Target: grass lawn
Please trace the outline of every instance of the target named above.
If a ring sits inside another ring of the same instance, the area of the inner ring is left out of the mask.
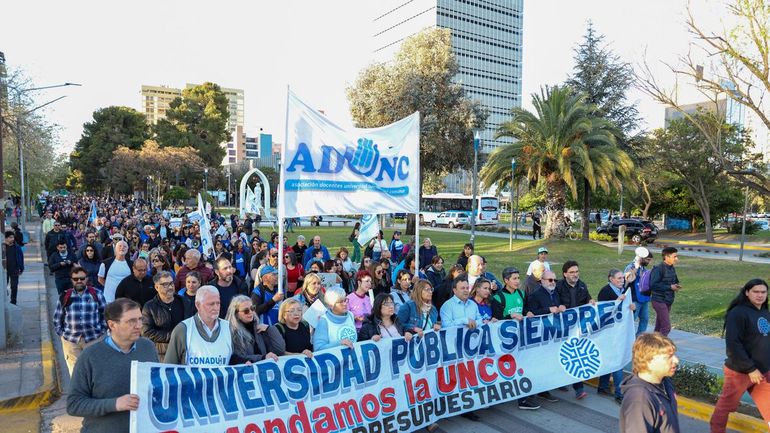
[[[677,270],[684,289],[678,293],[672,309],[672,321],[675,328],[700,334],[719,335],[722,329],[722,319],[726,306],[747,280],[757,277],[767,279],[770,267],[756,264],[681,256]],[[605,284],[608,271],[612,268],[623,269],[633,258],[632,251],[626,251],[619,258],[617,251],[591,242],[573,241],[545,242],[550,252],[549,259],[558,277],[562,277],[559,269],[566,260],[573,259],[580,263],[581,277],[587,284],[592,295],[596,297],[600,288]],[[476,251],[487,258],[489,271],[494,273],[500,280],[502,268],[513,265],[525,273],[528,263],[536,257],[535,251],[544,241],[520,240],[514,242],[514,251],[508,251],[508,239],[483,236],[477,236]],[[300,233],[306,236],[309,244],[313,235],[319,234],[333,256],[342,245],[351,250],[351,243],[347,240],[352,229],[348,227],[303,227],[288,235],[292,245]],[[422,227],[421,237],[430,237],[447,263],[454,263],[463,246],[468,240],[468,235],[435,231]],[[388,228],[385,232],[386,239],[390,240],[393,230]],[[650,307],[651,319],[650,329],[654,326],[654,311]],[[654,263],[660,263],[660,255],[656,255]],[[262,229],[266,236],[270,231]]]

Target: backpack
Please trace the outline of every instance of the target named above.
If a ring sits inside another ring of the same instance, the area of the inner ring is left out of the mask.
[[[650,283],[650,278],[652,270],[648,271],[643,269],[641,273],[642,274],[639,280],[638,287],[639,294],[643,296],[650,296],[651,292]]]
[[[62,309],[66,309],[67,306],[69,306],[71,300],[71,296],[74,291],[74,288],[69,288],[62,294],[60,298],[60,302]],[[89,293],[95,302],[98,304],[99,302],[98,296],[95,289],[89,285],[86,289],[87,293]]]

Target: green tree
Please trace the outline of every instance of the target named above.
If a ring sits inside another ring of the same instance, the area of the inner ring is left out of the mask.
[[[184,89],[181,97],[174,98],[166,112],[166,118],[159,120],[153,129],[157,140],[162,146],[185,147],[191,147],[199,151],[201,157],[208,167],[216,167],[220,166],[225,155],[225,151],[220,144],[232,139],[227,127],[229,116],[227,98],[218,85],[210,82]]]
[[[82,174],[84,183],[91,191],[96,191],[105,187],[108,174],[104,171],[107,164],[112,158],[113,153],[120,145],[130,149],[138,149],[149,136],[149,131],[145,115],[129,107],[110,106],[98,109],[93,114],[93,121],[84,124],[83,132],[70,157],[71,166],[73,170],[77,170]]]
[[[626,96],[634,81],[633,69],[628,63],[624,62],[603,43],[604,37],[594,30],[593,24],[589,21],[587,30],[582,42],[575,49],[575,65],[571,76],[566,83],[585,95],[585,100],[594,107],[592,115],[611,121],[615,128],[614,132],[617,142],[621,149],[628,150],[627,143],[631,134],[637,130],[639,122],[638,111],[634,104],[628,102]],[[589,232],[589,218],[593,188],[587,175],[582,178],[583,186],[577,190],[582,201],[583,239],[587,240]]]
[[[731,183],[726,175],[727,168],[721,161],[728,160],[741,160],[752,144],[745,131],[735,126],[724,123],[712,113],[701,111],[693,116],[698,125],[704,125],[713,136],[719,136],[721,153],[718,158],[714,158],[710,146],[709,139],[696,124],[686,119],[672,120],[667,128],[654,131],[650,144],[650,151],[656,156],[654,164],[659,170],[665,170],[675,175],[677,179],[685,185],[692,200],[699,210],[703,220],[707,242],[714,242],[713,228],[715,201],[722,198],[718,193]],[[716,129],[722,129],[717,134]]]
[[[488,115],[478,102],[466,97],[462,86],[453,80],[459,69],[452,50],[451,32],[446,29],[434,28],[425,30],[405,40],[392,62],[373,64],[362,71],[353,86],[346,89],[352,117],[357,127],[366,128],[378,127],[397,121],[417,111],[421,113],[420,138],[420,180],[424,179],[427,172],[434,176],[441,173],[470,168],[473,161],[473,127],[483,127]],[[414,217],[410,215],[408,229],[414,225]]]
[[[516,139],[515,143],[497,148],[481,171],[481,180],[486,185],[511,183],[510,159],[516,157],[516,177],[526,176],[532,186],[540,182],[545,182],[547,219],[544,234],[545,238],[564,238],[567,228],[564,217],[568,188],[573,197],[577,198],[577,190],[583,178],[588,179],[590,188],[599,187],[608,192],[612,186],[619,187],[620,178],[627,175],[634,168],[629,157],[615,145],[615,139],[610,122],[592,116],[593,107],[585,102],[583,95],[566,86],[546,87],[533,96],[534,113],[517,107],[512,110],[512,119],[499,127],[498,135]]]

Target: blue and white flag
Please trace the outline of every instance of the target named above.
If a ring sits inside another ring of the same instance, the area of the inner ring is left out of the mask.
[[[88,221],[90,223],[97,221],[98,215],[97,217],[97,212],[96,201],[92,199],[91,205],[91,209]]]
[[[392,124],[378,128],[343,130],[317,111],[306,105],[289,91],[287,114],[287,138],[281,153],[281,193],[279,203],[279,215],[286,218],[319,215],[331,215],[371,213],[374,208],[380,213],[402,212],[417,213],[419,206],[419,138],[420,116],[418,112]]]
[[[359,244],[363,246],[378,235],[380,229],[379,220],[377,215],[363,215],[361,219],[361,226],[359,231],[358,240]]]
[[[199,221],[201,240],[201,247],[203,256],[207,257],[212,254],[214,249],[211,237],[210,225],[200,192],[198,195],[198,213],[202,216]]]

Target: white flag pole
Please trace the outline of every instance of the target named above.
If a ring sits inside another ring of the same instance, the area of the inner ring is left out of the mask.
[[[284,265],[283,267],[284,245],[283,239],[284,233],[285,205],[284,200],[284,167],[286,151],[288,144],[289,97],[290,93],[290,88],[287,83],[286,96],[286,105],[285,122],[284,141],[282,148],[281,157],[279,165],[279,183],[277,191],[278,195],[278,233],[279,235],[278,244],[278,290],[283,292],[289,288],[284,285]]]
[[[419,276],[420,267],[419,256],[419,249],[421,244],[420,241],[420,231],[419,206],[418,208],[418,212],[415,217],[415,241],[414,252],[415,256],[414,260],[415,264],[415,275]]]

